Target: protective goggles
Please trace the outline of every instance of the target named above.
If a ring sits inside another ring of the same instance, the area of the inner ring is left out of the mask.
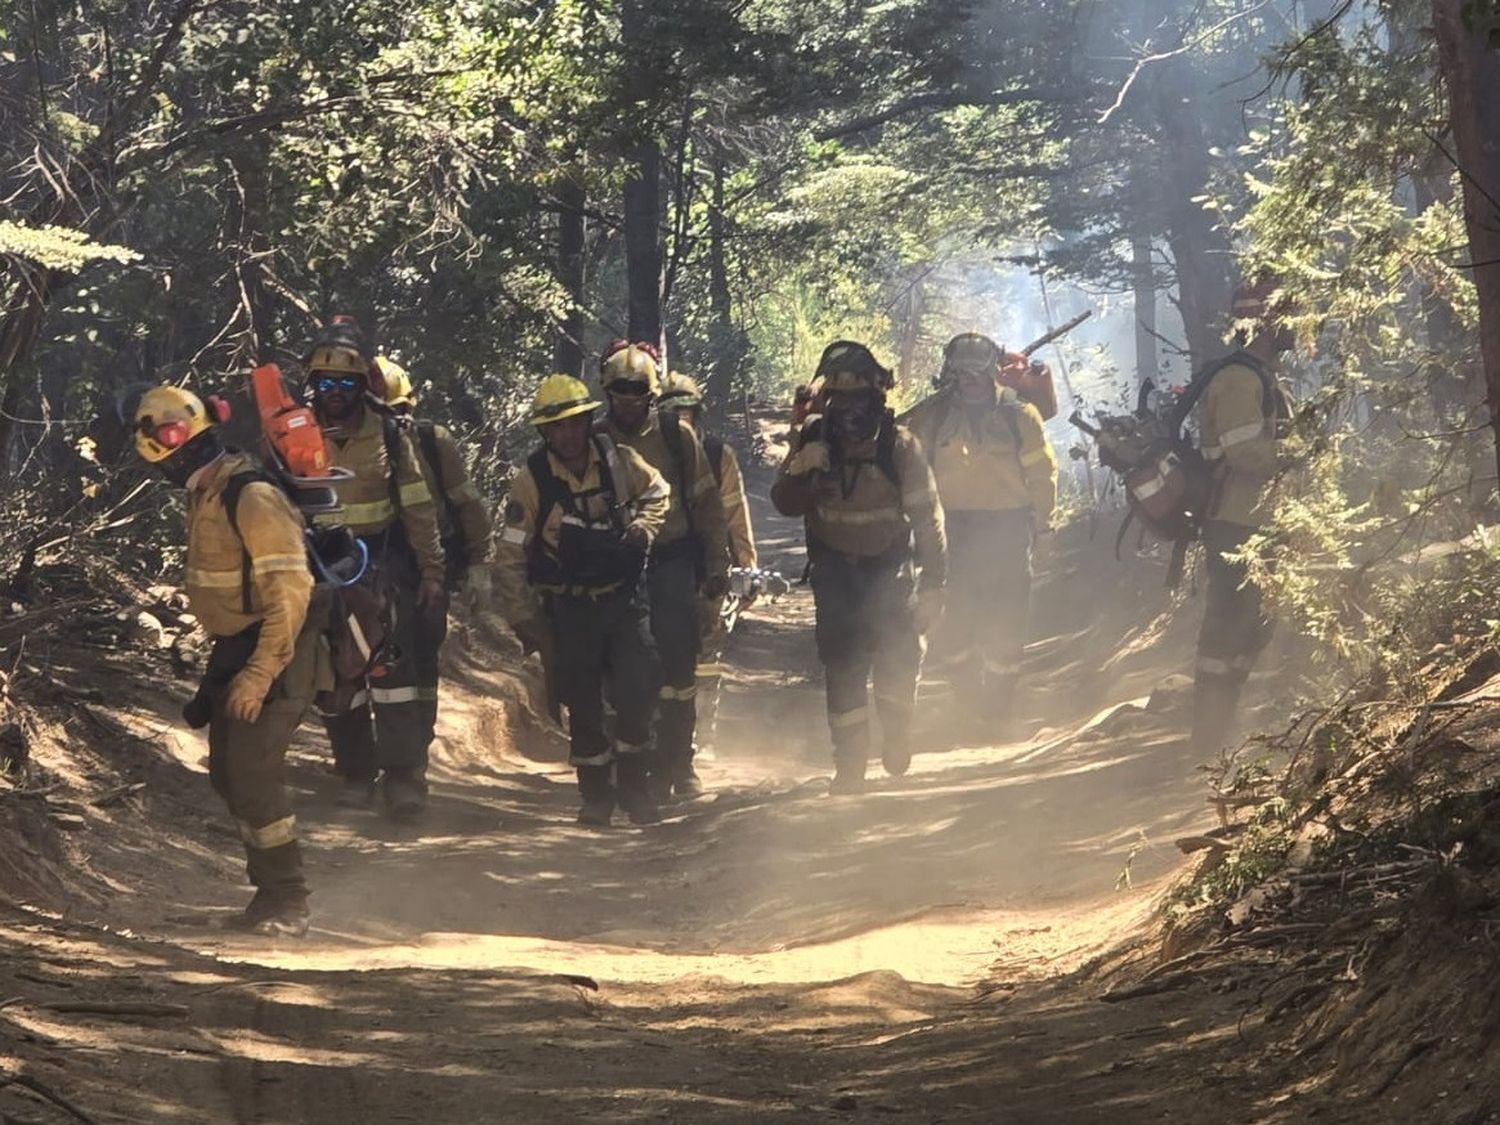
[[[645,380],[620,380],[611,383],[605,390],[608,394],[615,397],[634,398],[647,397],[651,391],[650,383]]]
[[[360,377],[351,375],[316,375],[311,382],[314,393],[327,394],[339,391],[351,394],[360,391],[363,381]]]

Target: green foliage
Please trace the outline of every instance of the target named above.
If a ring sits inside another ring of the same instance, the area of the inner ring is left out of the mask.
[[[140,260],[141,254],[126,247],[92,242],[85,232],[55,226],[31,227],[8,220],[0,220],[0,256],[14,258],[48,269],[75,272],[92,262],[105,260],[126,263]]]

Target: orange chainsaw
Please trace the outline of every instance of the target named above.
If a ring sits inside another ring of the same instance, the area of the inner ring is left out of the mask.
[[[250,390],[261,421],[264,449],[269,463],[296,491],[297,506],[309,513],[337,511],[341,507],[333,483],[353,478],[350,471],[332,465],[325,437],[313,411],[290,393],[278,365],[273,363],[257,366],[250,374]]]

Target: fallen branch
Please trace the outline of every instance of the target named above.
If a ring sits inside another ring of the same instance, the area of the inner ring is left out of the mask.
[[[1145,980],[1135,985],[1119,989],[1112,989],[1100,995],[1099,1000],[1108,1003],[1114,1003],[1148,996],[1184,987],[1201,977],[1199,972],[1183,971],[1164,976],[1154,980]]]
[[[0,1072],[0,1089],[14,1085],[28,1090],[71,1115],[74,1119],[87,1125],[97,1125],[96,1120],[61,1095],[52,1090],[39,1080],[28,1075],[11,1075]]]
[[[89,802],[92,807],[103,808],[115,803],[124,798],[146,789],[146,782],[133,782],[107,791]]]
[[[43,1003],[36,1006],[60,1014],[89,1014],[173,1018],[184,1018],[190,1015],[191,1009],[184,1005],[167,1003],[139,1002],[80,1001],[70,1002]]]

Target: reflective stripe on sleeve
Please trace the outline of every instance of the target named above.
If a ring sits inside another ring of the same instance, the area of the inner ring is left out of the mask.
[[[818,517],[828,523],[855,525],[870,525],[882,523],[892,523],[900,521],[902,517],[900,509],[892,507],[864,510],[829,508],[820,506],[816,509]]]
[[[1258,420],[1253,423],[1232,428],[1220,435],[1220,445],[1226,450],[1231,447],[1241,444],[1259,437],[1264,431],[1264,425],[1263,420]]]
[[[531,538],[526,529],[507,525],[501,530],[500,541],[520,546],[526,546]]]
[[[432,496],[424,480],[415,480],[401,485],[398,491],[399,501],[403,508],[417,507],[432,501]]]
[[[252,560],[252,571],[256,574],[276,572],[294,572],[307,570],[308,562],[305,552],[296,554],[274,554],[257,557]]]
[[[348,524],[358,526],[384,525],[394,518],[394,511],[389,499],[381,499],[364,503],[347,503],[343,505],[343,513]]]

